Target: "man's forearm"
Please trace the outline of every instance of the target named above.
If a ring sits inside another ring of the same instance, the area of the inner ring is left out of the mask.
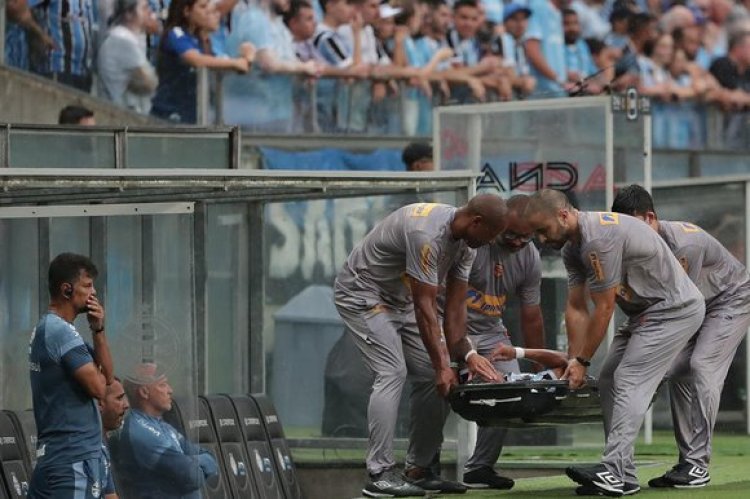
[[[531,348],[540,349],[544,348],[544,330],[543,319],[540,305],[534,306],[522,306],[522,320],[521,327],[524,337],[524,347]]]
[[[589,312],[575,309],[569,307],[565,313],[565,323],[568,342],[568,354],[573,357],[575,356],[574,352],[580,351],[584,346],[586,339],[586,333],[589,327],[590,319]]]
[[[427,350],[434,369],[437,370],[448,368],[448,360],[444,354],[445,349],[441,346],[442,340],[442,333],[439,325],[436,306],[431,307],[417,304],[415,304],[415,315],[420,335],[423,342]]]
[[[100,369],[102,374],[105,378],[106,384],[110,385],[114,378],[113,364],[110,350],[107,341],[104,331],[93,334],[94,356],[95,363]]]
[[[611,308],[600,306],[595,309],[586,329],[586,335],[582,345],[576,350],[571,350],[571,357],[582,357],[586,359],[591,359],[601,343],[606,333],[608,325],[614,310]]]

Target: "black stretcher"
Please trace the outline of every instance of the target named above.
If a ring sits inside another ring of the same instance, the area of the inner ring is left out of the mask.
[[[492,384],[461,384],[450,393],[449,400],[454,411],[462,417],[483,426],[521,427],[602,422],[602,413],[597,380],[589,377],[585,386],[576,390],[570,390],[566,380],[529,380]]]

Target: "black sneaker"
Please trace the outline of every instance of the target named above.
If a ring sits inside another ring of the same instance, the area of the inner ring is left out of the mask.
[[[404,476],[405,481],[422,489],[426,492],[435,492],[443,494],[463,494],[467,492],[467,487],[460,483],[443,479],[437,475],[430,469],[420,469],[422,474],[420,478],[411,478],[407,472]]]
[[[576,494],[582,496],[604,496],[608,494],[606,494],[598,488],[589,486],[582,485],[576,488]],[[635,495],[641,491],[641,487],[637,484],[625,482],[623,489],[623,496]]]
[[[697,466],[684,462],[686,463],[679,463],[663,475],[655,478],[648,482],[649,486],[655,488],[697,488],[706,486],[710,481],[710,476],[707,469]]]
[[[504,477],[495,472],[495,470],[489,467],[481,467],[464,473],[463,480],[463,484],[472,489],[485,489],[489,488],[493,489],[506,490],[510,489],[514,486],[514,482],[511,478]]]
[[[598,464],[591,467],[568,467],[565,471],[567,476],[576,482],[590,489],[596,489],[597,493],[600,492],[604,495],[616,497],[622,496],[624,492],[624,482],[609,472],[603,464]]]
[[[425,491],[421,488],[405,481],[402,475],[392,468],[375,475],[370,475],[370,481],[362,491],[363,495],[376,498],[385,497],[420,497],[425,495]]]

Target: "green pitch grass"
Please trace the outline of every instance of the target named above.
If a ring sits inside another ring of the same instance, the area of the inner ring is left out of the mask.
[[[652,497],[662,499],[713,499],[750,499],[750,436],[721,434],[715,435],[713,460],[710,470],[711,482],[707,487],[691,490],[661,489],[649,489],[647,485],[648,480],[660,475],[674,464],[677,452],[670,432],[656,432],[652,445],[638,444],[636,448],[636,457],[642,490],[638,497]],[[510,491],[470,491],[466,497],[487,498],[491,497],[530,498],[576,497],[574,490],[576,485],[562,473],[549,476],[517,479],[515,487]],[[537,463],[554,468],[576,463],[589,464],[599,461],[599,450],[562,448],[556,453],[553,448],[547,448],[539,455],[533,448],[511,448],[504,456],[508,463],[507,474],[512,475],[525,464],[531,466]],[[558,469],[550,469],[550,473],[559,473]]]

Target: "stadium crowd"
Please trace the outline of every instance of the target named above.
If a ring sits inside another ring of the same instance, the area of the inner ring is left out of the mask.
[[[6,63],[98,95],[134,110],[182,123],[196,122],[196,68],[203,67],[223,71],[223,117],[226,122],[265,132],[297,132],[312,129],[327,132],[399,133],[421,136],[430,133],[432,105],[599,94],[632,86],[661,102],[697,102],[717,104],[724,111],[746,110],[750,100],[750,2],[742,0],[628,0],[395,0],[382,4],[377,0],[44,0],[11,0],[7,1]]]

